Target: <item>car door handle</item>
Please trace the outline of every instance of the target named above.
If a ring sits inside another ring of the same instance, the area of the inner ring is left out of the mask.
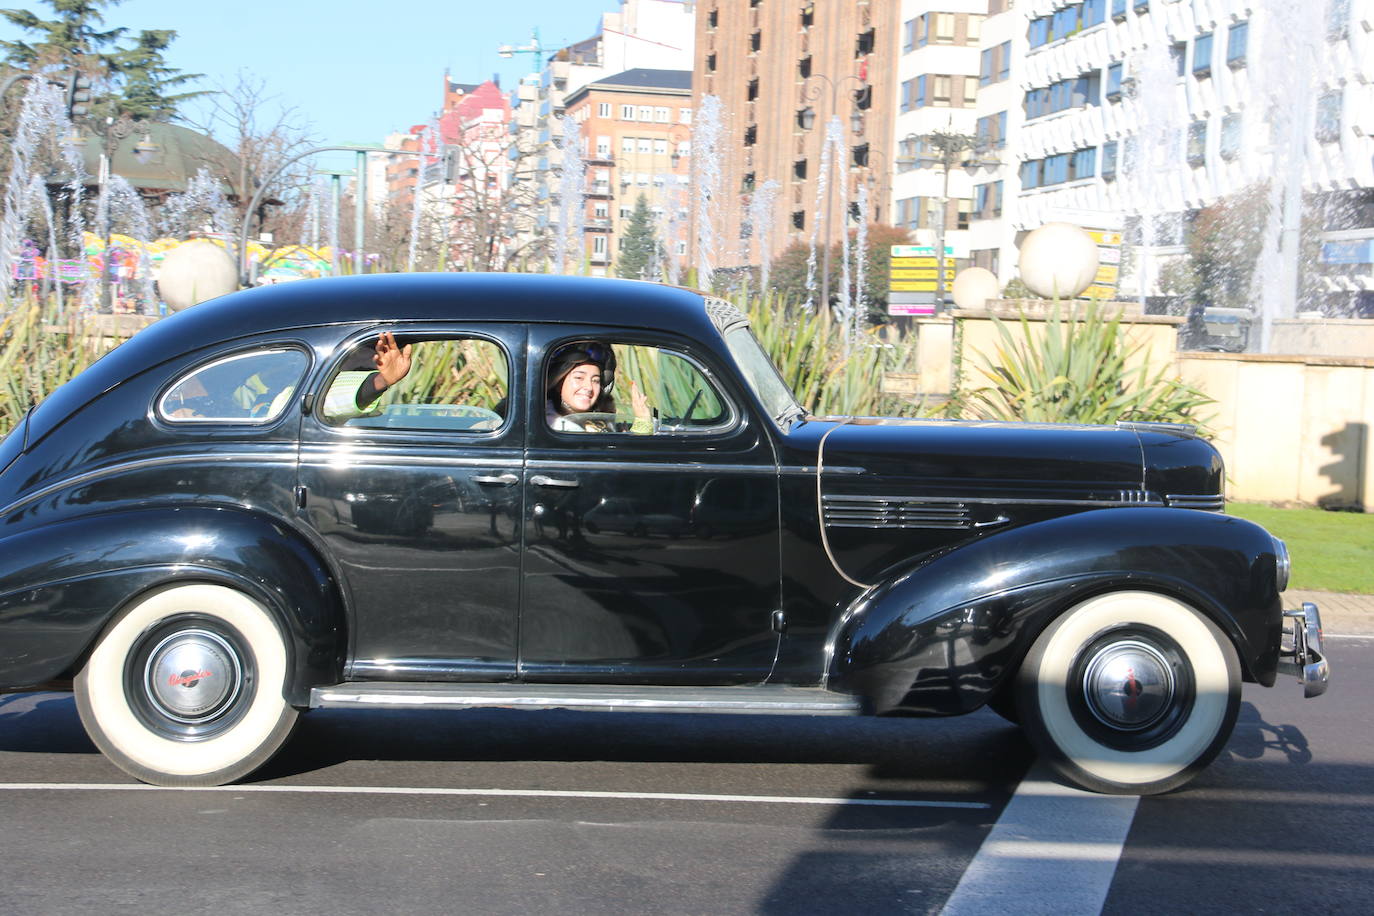
[[[579,486],[579,481],[576,480],[552,478],[541,474],[536,474],[530,478],[530,483],[535,486],[561,488],[575,488]]]
[[[1000,514],[992,520],[977,522],[973,523],[972,527],[976,529],[986,528],[998,526],[1008,523],[1011,519],[1004,514]]]
[[[510,486],[516,484],[519,480],[519,476],[513,473],[508,472],[497,475],[474,475],[473,480],[479,484],[490,485]]]

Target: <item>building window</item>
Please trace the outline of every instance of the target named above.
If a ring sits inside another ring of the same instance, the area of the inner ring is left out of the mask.
[[[655,121],[659,123],[668,123],[670,119],[670,111],[668,107],[657,107],[654,109],[655,115]]]
[[[594,217],[600,219],[605,219],[609,217],[609,205],[605,202],[596,202],[594,205]]]
[[[650,106],[639,106],[637,109],[638,120],[644,122],[651,122],[653,119],[653,108]]]
[[[1046,16],[1033,19],[1029,22],[1028,33],[1028,43],[1030,48],[1034,49],[1047,44],[1050,40],[1050,33],[1051,17]]]
[[[1233,69],[1244,67],[1246,62],[1248,31],[1248,22],[1240,22],[1230,27],[1228,34],[1227,63]]]
[[[692,121],[692,109],[689,107],[684,107],[678,109],[679,117],[679,123],[684,124],[690,124]]]
[[[632,121],[635,120],[635,107],[631,105],[620,105],[620,120]]]
[[[623,136],[621,142],[621,150],[622,154],[633,154],[635,150],[635,138],[627,136]]]
[[[1175,66],[1176,76],[1182,77],[1186,69],[1186,42],[1175,42],[1170,47],[1169,51]]]
[[[757,100],[759,92],[759,80],[756,76],[747,83],[746,92],[746,101],[751,102]]]
[[[757,129],[756,125],[750,125],[745,129],[743,142],[745,146],[754,146],[757,140]]]
[[[805,228],[805,211],[801,210],[793,210],[791,216],[791,222],[793,227],[799,230]]]
[[[1187,133],[1186,146],[1186,158],[1189,165],[1196,167],[1202,166],[1205,162],[1207,129],[1207,122],[1203,120],[1197,120],[1190,123]]]
[[[667,139],[655,139],[653,142],[655,155],[668,155],[668,143]]]
[[[1094,177],[1096,173],[1096,157],[1097,151],[1096,146],[1075,151],[1071,159],[1069,180],[1076,180]]]
[[[712,9],[707,13],[708,28],[715,29],[718,24],[718,9]]]
[[[811,76],[812,68],[812,56],[808,53],[798,61],[798,71],[799,75],[802,79],[806,79]]]
[[[609,158],[611,154],[611,137],[598,137],[596,150],[598,158],[605,159]]]
[[[923,29],[924,22],[922,17],[917,17],[905,22],[903,26],[903,53],[909,53],[916,49],[917,45],[918,26]]]
[[[1106,98],[1112,102],[1119,101],[1122,95],[1122,85],[1123,65],[1120,61],[1107,67],[1107,77]]]
[[[1004,81],[1009,78],[1011,57],[1011,46],[1010,41],[1006,41],[997,46],[998,55],[997,74],[997,81]]]
[[[896,225],[901,228],[910,229],[918,228],[920,200],[918,196],[898,200],[896,210]]]
[[[951,76],[945,75],[935,75],[933,79],[933,92],[931,104],[939,106],[949,106],[951,102],[952,80]]]
[[[1086,28],[1103,23],[1106,17],[1106,0],[1084,0],[1082,5],[1081,22],[1081,27]]]
[[[1194,42],[1192,71],[1195,77],[1201,78],[1210,75],[1213,40],[1213,33],[1208,33],[1197,36]]]
[[[598,104],[598,117],[605,118],[611,117],[612,111],[612,107],[611,103],[602,102]]]
[[[1238,157],[1240,153],[1243,130],[1242,115],[1238,112],[1223,115],[1220,126],[1219,143],[1219,154],[1222,159],[1230,161]]]
[[[793,167],[793,174],[796,179],[803,180],[807,179],[808,165],[806,158],[794,160]]]
[[[875,29],[869,29],[859,34],[856,39],[856,56],[864,56],[872,53],[875,45]]]
[[[758,52],[761,50],[762,40],[762,34],[760,30],[755,30],[750,37],[750,48],[752,52]]]
[[[1021,187],[1024,189],[1034,189],[1040,186],[1041,160],[1032,160],[1022,163],[1019,174]]]
[[[1133,5],[1134,11],[1138,14],[1148,11],[1149,7],[1149,0],[1134,0]]]
[[[801,11],[801,24],[803,28],[808,28],[812,26],[814,21],[814,3],[808,3]]]
[[[707,55],[705,59],[705,69],[709,72],[714,72],[717,67],[717,56],[714,52]]]
[[[934,18],[934,29],[933,42],[939,44],[953,44],[955,40],[955,17],[954,13],[939,12],[931,14]]]
[[[647,154],[651,153],[652,147],[652,142],[651,138],[639,138],[637,142],[637,152],[641,154]]]
[[[1001,214],[1002,181],[989,183],[976,185],[974,189],[974,219],[980,219],[998,218]]]
[[[1102,149],[1101,175],[1104,181],[1111,181],[1115,180],[1117,169],[1118,144],[1115,140],[1103,144]]]
[[[1319,96],[1316,114],[1316,126],[1315,135],[1317,140],[1321,142],[1334,142],[1340,140],[1341,120],[1343,104],[1343,90],[1335,90],[1326,92]]]
[[[628,219],[632,214],[632,208],[626,205],[621,205],[619,209],[619,217],[622,219]]]
[[[606,236],[598,234],[593,237],[593,253],[599,255],[605,255],[607,250]]]
[[[975,14],[969,14],[966,19],[966,40],[965,44],[969,46],[978,46],[981,36],[981,27],[984,17],[983,15]]]
[[[1112,0],[1111,12],[1112,18],[1116,21],[1123,21],[1126,15],[1127,0]]]
[[[1000,149],[1006,146],[1006,111],[978,119],[976,126],[976,136],[980,144],[991,149]]]

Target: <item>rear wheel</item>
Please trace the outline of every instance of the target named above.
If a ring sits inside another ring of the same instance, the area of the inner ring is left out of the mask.
[[[1230,736],[1238,714],[1240,699],[1240,666],[1230,641],[1209,619],[1181,602],[1150,592],[1115,592],[1085,601],[1066,612],[1040,635],[1018,673],[1016,689],[1017,709],[1028,737],[1059,774],[1071,782],[1094,791],[1121,794],[1153,794],[1168,791],[1187,782],[1216,756]]]
[[[284,700],[287,665],[286,645],[271,615],[262,605],[238,591],[212,584],[193,584],[155,592],[129,608],[107,629],[74,682],[79,715],[93,742],[121,769],[142,781],[165,786],[204,786],[228,783],[248,775],[269,759],[291,735],[298,712]]]

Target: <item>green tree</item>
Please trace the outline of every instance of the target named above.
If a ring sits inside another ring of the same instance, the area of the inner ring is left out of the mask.
[[[141,30],[128,47],[117,47],[128,31],[125,27],[103,28],[104,11],[122,0],[41,0],[53,11],[54,19],[45,19],[28,9],[0,9],[0,16],[34,38],[30,40],[1,41],[6,64],[20,72],[57,74],[76,71],[86,76],[98,86],[94,116],[116,117],[120,115],[166,121],[176,116],[178,104],[203,92],[175,92],[200,76],[183,73],[167,65],[164,53],[178,34],[173,30]]]
[[[653,264],[658,260],[659,246],[648,202],[644,194],[640,194],[625,229],[619,253],[616,258],[616,273],[619,277],[638,279],[650,279],[648,274]]]
[[[53,67],[76,67],[84,72],[103,71],[108,67],[108,57],[104,54],[127,30],[122,27],[103,29],[103,10],[121,0],[43,0],[53,11],[55,18],[47,21],[28,9],[0,9],[0,15],[17,27],[36,36],[36,41],[2,41],[0,45],[5,51],[5,62],[18,69],[31,72]]]
[[[870,321],[878,322],[885,321],[892,245],[911,244],[908,230],[877,223],[868,225],[864,288],[864,296],[869,309]],[[770,273],[770,286],[774,292],[797,301],[805,301],[807,297],[806,282],[810,249],[808,244],[798,242],[786,248],[773,261]],[[842,276],[842,246],[837,242],[832,244],[830,287],[832,294],[837,293]],[[824,250],[818,247],[816,256],[815,283],[819,291],[824,260]],[[857,230],[850,230],[851,259],[857,239]]]

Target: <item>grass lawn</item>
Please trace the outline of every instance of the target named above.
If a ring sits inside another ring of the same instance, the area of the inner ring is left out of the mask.
[[[1318,509],[1283,509],[1257,503],[1229,502],[1227,513],[1258,523],[1286,542],[1292,558],[1292,588],[1374,594],[1374,514],[1330,511]]]

